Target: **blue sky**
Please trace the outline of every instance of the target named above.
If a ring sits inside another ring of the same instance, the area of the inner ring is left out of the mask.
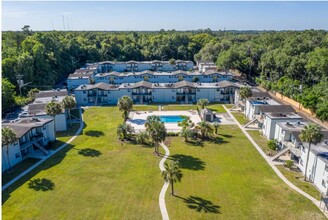
[[[18,30],[26,24],[30,25],[33,30],[63,30],[63,16],[65,20],[65,29],[76,30],[153,30],[168,29],[185,30],[210,28],[213,30],[225,29],[230,30],[289,30],[322,29],[328,30],[328,2],[212,2],[188,2],[186,1],[180,2],[98,2],[84,1],[80,2],[76,1],[72,2],[63,1],[57,2],[25,2],[4,1],[2,4],[2,30]]]

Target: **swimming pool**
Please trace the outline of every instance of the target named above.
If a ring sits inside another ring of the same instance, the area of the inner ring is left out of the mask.
[[[183,120],[181,116],[173,115],[171,116],[160,116],[160,120],[165,123],[178,123],[179,121],[181,122]]]

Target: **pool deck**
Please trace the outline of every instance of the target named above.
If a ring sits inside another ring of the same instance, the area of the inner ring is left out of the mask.
[[[129,114],[129,118],[126,123],[132,126],[136,132],[145,131],[145,127],[144,125],[148,116],[152,115],[165,116],[181,116],[179,115],[189,116],[195,125],[196,124],[201,121],[201,120],[196,110],[191,110],[193,111],[134,111]],[[168,132],[178,132],[181,130],[181,126],[180,128],[177,123],[164,123],[165,126]]]

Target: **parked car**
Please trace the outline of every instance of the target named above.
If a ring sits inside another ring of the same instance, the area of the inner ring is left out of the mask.
[[[19,118],[28,116],[28,112],[26,111],[24,111],[18,114],[18,116]]]

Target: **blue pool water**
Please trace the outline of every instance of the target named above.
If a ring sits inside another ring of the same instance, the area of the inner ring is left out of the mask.
[[[181,116],[160,116],[160,120],[165,123],[176,123],[180,121],[181,122],[183,120]]]

